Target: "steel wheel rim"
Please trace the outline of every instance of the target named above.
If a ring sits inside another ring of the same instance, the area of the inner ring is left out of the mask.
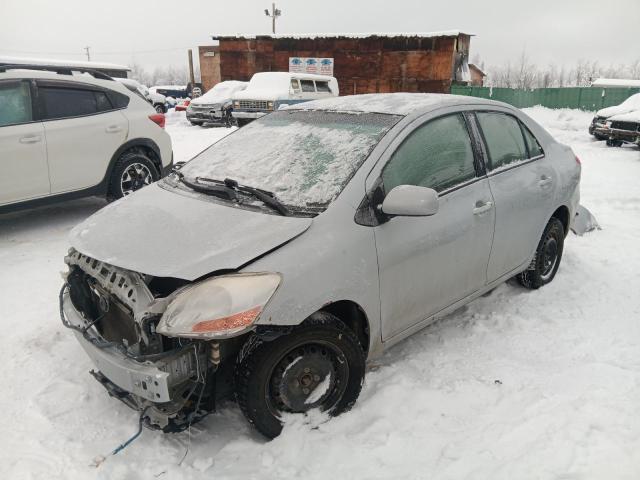
[[[558,243],[554,237],[550,236],[546,240],[543,246],[542,253],[542,269],[541,278],[546,281],[552,274],[554,270],[558,260]]]
[[[153,177],[151,171],[146,165],[136,162],[126,167],[121,176],[121,189],[123,196],[126,196],[141,188],[150,184],[153,182]]]
[[[314,408],[319,408],[324,411],[329,411],[334,408],[343,396],[346,390],[349,376],[348,365],[344,353],[336,346],[328,342],[315,341],[298,345],[292,348],[279,359],[272,370],[266,388],[266,396],[268,407],[272,414],[277,417],[282,413],[303,413]]]

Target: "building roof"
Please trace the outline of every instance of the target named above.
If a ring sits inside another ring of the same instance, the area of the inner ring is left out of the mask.
[[[412,113],[425,112],[448,106],[472,104],[495,105],[503,105],[502,103],[491,100],[467,96],[444,94],[422,93],[388,93],[384,94],[367,94],[336,97],[291,105],[286,109],[301,110],[320,110],[365,113],[379,113],[401,115],[408,115]]]
[[[66,67],[79,67],[81,68],[111,70],[132,71],[130,67],[123,65],[108,63],[88,61],[81,61],[54,59],[37,58],[27,57],[0,56],[0,64],[9,65],[40,65]]]
[[[477,65],[469,63],[468,65],[470,69],[474,69],[484,77],[485,76],[487,76],[486,73],[484,73],[482,69],[480,69]]]
[[[455,37],[462,35],[473,36],[473,34],[465,33],[459,30],[446,30],[448,31],[428,32],[421,32],[375,33],[292,33],[271,35],[269,34],[220,34],[212,35],[212,39],[216,40],[225,39],[252,39],[263,38],[286,39],[304,39],[327,38],[346,38],[393,37],[405,37],[409,38],[418,37],[424,38],[441,37]]]

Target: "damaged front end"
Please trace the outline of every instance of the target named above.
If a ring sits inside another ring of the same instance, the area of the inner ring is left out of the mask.
[[[214,411],[216,400],[233,394],[233,370],[236,356],[264,305],[277,286],[272,279],[256,299],[255,287],[248,296],[236,291],[246,289],[247,279],[271,274],[238,274],[211,278],[195,283],[177,279],[154,277],[119,268],[89,257],[71,248],[64,260],[69,269],[65,276],[65,283],[60,293],[60,313],[63,324],[72,330],[98,370],[90,372],[107,390],[109,394],[136,410],[144,412],[146,426],[169,432],[180,431]]]

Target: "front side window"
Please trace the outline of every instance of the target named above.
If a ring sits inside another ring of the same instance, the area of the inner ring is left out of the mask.
[[[428,187],[440,192],[474,178],[476,174],[474,163],[474,157],[470,138],[464,118],[458,113],[433,120],[419,127],[409,135],[395,152],[385,167],[382,176],[386,193],[398,185],[411,185]]]
[[[29,85],[25,82],[17,81],[11,81],[9,82],[0,82],[0,127],[8,125],[26,123],[32,121],[32,110],[31,97]]]
[[[300,83],[301,83],[302,91],[305,92],[315,92],[314,80],[301,80]]]
[[[298,93],[302,90],[300,90],[300,85],[298,79],[291,79],[291,87],[294,93]]]
[[[279,110],[257,120],[218,141],[182,167],[179,171],[187,178],[205,177],[218,180],[233,179],[242,184],[273,192],[279,200],[289,206],[304,208],[314,206],[324,207],[336,198],[382,137],[401,117],[393,115],[365,113],[359,114],[313,111]]]
[[[66,88],[43,86],[39,88],[39,94],[44,110],[42,113],[43,119],[57,119],[88,115],[99,113],[98,102],[94,91],[86,89]]]
[[[518,120],[511,116],[496,112],[477,112],[478,121],[483,134],[488,152],[490,163],[490,169],[495,170],[526,159],[528,158],[527,151],[524,141],[522,132]]]

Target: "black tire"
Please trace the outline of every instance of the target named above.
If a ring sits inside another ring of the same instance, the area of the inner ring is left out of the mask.
[[[195,126],[202,126],[204,122],[200,122],[190,121],[191,124]]]
[[[157,113],[165,113],[167,112],[167,108],[164,105],[160,104],[155,104],[154,107]]]
[[[599,141],[607,140],[607,137],[602,135],[596,134],[594,134],[594,137]]]
[[[250,123],[251,121],[252,120],[244,119],[236,119],[236,123],[239,128],[244,126]]]
[[[124,153],[120,158],[119,158],[114,167],[111,175],[107,197],[110,200],[115,200],[127,195],[132,192],[158,180],[160,175],[157,169],[149,157],[142,153],[136,152]],[[129,187],[125,180],[127,170],[133,184]]]
[[[546,226],[535,253],[532,261],[527,270],[517,275],[517,279],[522,286],[529,289],[537,289],[551,282],[555,276],[560,264],[562,256],[565,232],[562,222],[553,216]]]
[[[619,140],[611,139],[607,139],[606,144],[607,146],[614,147],[620,147],[623,145],[623,141]]]
[[[281,434],[282,424],[279,417],[281,412],[302,413],[313,408],[319,408],[332,416],[336,416],[350,409],[357,399],[361,390],[365,371],[365,354],[355,334],[335,316],[325,312],[317,312],[292,331],[271,341],[262,341],[258,336],[252,336],[241,350],[236,368],[236,399],[247,420],[269,439]]]

